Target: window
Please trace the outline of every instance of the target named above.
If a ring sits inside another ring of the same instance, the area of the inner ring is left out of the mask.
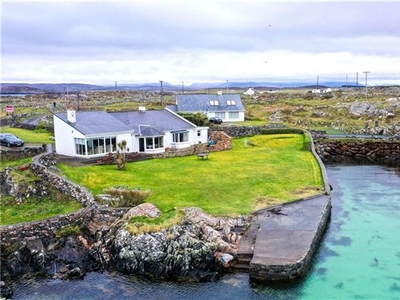
[[[239,112],[229,112],[229,119],[238,119],[239,117]]]
[[[177,132],[173,133],[173,142],[175,143],[179,143],[188,142],[189,140],[189,135],[188,131],[184,131],[186,132]]]
[[[75,142],[76,154],[81,155],[86,155],[86,152],[85,139],[77,138],[75,138]]]
[[[197,136],[200,137],[201,137],[201,130],[198,130],[197,132]]]
[[[117,146],[116,137],[101,137],[97,138],[88,138],[86,141],[87,151],[87,155],[100,154],[104,154],[117,151]]]
[[[164,147],[163,142],[163,138],[162,136],[160,137],[152,137],[140,138],[139,141],[140,148],[139,151],[141,152],[145,152],[145,149],[151,150],[155,149],[159,149]]]
[[[219,105],[219,104],[218,100],[210,100],[210,102],[209,102],[211,106],[215,106]]]
[[[216,112],[215,115],[215,117],[221,118],[223,121],[225,118],[225,112]]]
[[[227,100],[227,105],[232,105],[232,106],[236,105],[236,104],[235,100]]]

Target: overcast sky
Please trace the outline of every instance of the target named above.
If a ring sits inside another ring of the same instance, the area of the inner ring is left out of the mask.
[[[268,81],[273,82],[316,82],[318,77],[320,83],[333,80],[355,82],[357,72],[361,83],[365,82],[365,71],[369,71],[367,84],[400,84],[400,2],[338,2],[334,3],[320,2],[301,3],[297,2],[237,1],[179,1],[87,2],[19,2],[2,0],[2,82],[30,82],[114,84],[157,82],[161,80],[174,84],[200,82]]]

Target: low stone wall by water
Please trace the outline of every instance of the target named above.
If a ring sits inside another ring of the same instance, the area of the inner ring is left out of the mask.
[[[393,140],[382,140],[344,139],[340,140],[328,139],[319,139],[315,141],[316,151],[323,161],[337,161],[356,160],[360,161],[365,160],[382,163],[400,163],[400,140],[391,141]]]

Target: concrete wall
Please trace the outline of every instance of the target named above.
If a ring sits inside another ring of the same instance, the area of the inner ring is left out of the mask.
[[[249,274],[252,280],[263,282],[267,281],[292,280],[303,276],[307,273],[311,266],[313,258],[319,246],[330,218],[332,205],[329,196],[327,200],[320,216],[319,222],[314,234],[312,241],[305,255],[299,261],[287,261],[282,263],[270,264],[250,263]],[[279,257],[278,252],[276,257]]]

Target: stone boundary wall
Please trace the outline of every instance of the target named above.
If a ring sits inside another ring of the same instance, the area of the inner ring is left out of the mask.
[[[104,226],[108,226],[123,216],[127,212],[128,208],[122,208],[118,209],[110,208],[85,208],[70,214],[62,215],[38,221],[9,225],[0,227],[1,244],[5,247],[21,247],[26,240],[32,237],[40,238],[42,240],[53,240],[58,231],[64,228],[77,226],[82,229],[87,228],[90,222],[96,222],[96,224],[103,224]]]
[[[27,238],[36,236],[41,238],[50,237],[54,237],[55,233],[62,228],[74,226],[87,226],[89,222],[95,221],[108,226],[125,214],[128,208],[118,208],[120,209],[99,207],[90,193],[86,189],[51,171],[53,156],[51,145],[48,145],[46,152],[38,155],[34,157],[30,166],[33,172],[43,180],[47,181],[56,188],[71,196],[77,201],[83,204],[86,208],[73,213],[54,217],[39,221],[30,222],[0,227],[1,243],[5,245],[20,244]]]
[[[46,151],[46,149],[45,145],[41,147],[28,147],[9,149],[1,149],[0,152],[1,160],[14,160],[23,158],[28,157],[32,157],[40,154]]]
[[[51,167],[54,161],[53,156],[52,150],[48,149],[47,152],[34,157],[30,167],[33,172],[39,177],[43,180],[49,183],[54,187],[64,193],[69,195],[86,207],[97,207],[98,205],[95,200],[91,193],[83,187],[78,185],[71,181],[51,171],[49,167]]]
[[[210,127],[210,132],[217,131],[221,131],[232,137],[240,137],[257,135],[261,134],[262,130],[267,129],[282,128],[286,128],[281,124],[265,124],[267,125],[253,126],[238,126],[234,125],[228,126],[222,126],[214,125]]]
[[[319,139],[315,141],[316,151],[323,161],[355,161],[367,161],[385,163],[400,163],[400,141],[384,140],[364,140],[344,139],[340,140],[328,139]]]

